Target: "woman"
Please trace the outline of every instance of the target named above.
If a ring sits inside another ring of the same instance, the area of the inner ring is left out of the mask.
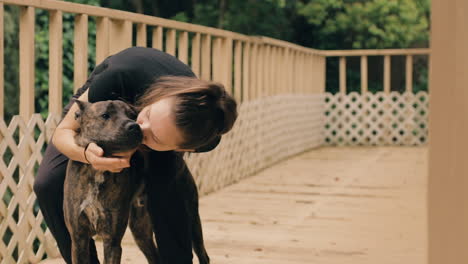
[[[109,57],[96,67],[85,84],[73,97],[84,101],[93,102],[119,99],[135,105],[139,112],[137,121],[143,132],[143,145],[152,150],[148,153],[151,160],[150,175],[146,175],[148,195],[148,206],[161,257],[164,263],[178,264],[192,263],[191,224],[184,206],[185,201],[176,193],[196,190],[195,183],[191,184],[192,190],[182,190],[178,181],[194,181],[182,158],[181,151],[205,152],[214,149],[220,141],[222,135],[231,129],[237,117],[236,101],[226,93],[222,85],[197,79],[189,67],[170,55],[151,48],[133,47]],[[109,158],[103,156],[103,151],[98,145],[91,143],[85,148],[80,147],[74,143],[74,136],[79,127],[73,116],[79,107],[72,101],[64,109],[64,117],[56,129],[39,168],[34,185],[34,189],[45,220],[59,247],[61,253],[66,262],[71,264],[71,239],[65,224],[63,214],[63,188],[66,166],[69,159],[91,164],[95,169],[116,172],[130,166],[130,157],[125,155]],[[92,240],[91,249],[91,263],[98,263],[94,242]]]

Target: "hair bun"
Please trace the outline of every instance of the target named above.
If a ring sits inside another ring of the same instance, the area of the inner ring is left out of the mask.
[[[217,118],[217,123],[220,134],[224,134],[231,130],[234,123],[237,117],[237,105],[234,99],[227,93],[225,89],[221,88],[219,96],[216,101],[216,105],[219,110]],[[230,115],[226,114],[230,112]]]

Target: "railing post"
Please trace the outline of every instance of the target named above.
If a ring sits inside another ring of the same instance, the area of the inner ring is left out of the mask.
[[[49,114],[60,116],[62,109],[62,83],[63,67],[62,56],[63,58],[62,37],[63,25],[62,12],[60,11],[50,11],[49,30]]]
[[[468,251],[465,247],[468,243],[468,208],[466,202],[468,198],[468,165],[467,161],[468,153],[468,127],[467,123],[468,103],[468,76],[466,72],[468,65],[468,34],[467,30],[468,20],[466,13],[468,9],[468,1],[464,0],[445,1],[441,0],[433,0],[431,8],[431,46],[430,80],[429,129],[430,133],[429,148],[428,209],[428,260],[428,264],[451,263],[468,263]]]

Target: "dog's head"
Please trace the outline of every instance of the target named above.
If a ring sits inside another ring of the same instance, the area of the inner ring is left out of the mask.
[[[103,149],[106,156],[109,156],[115,153],[122,152],[126,152],[136,148],[141,144],[143,135],[139,125],[135,121],[137,117],[137,113],[133,107],[121,101],[113,100],[92,103],[76,100],[75,101],[80,109],[75,113],[75,119],[80,123],[80,129],[78,133],[82,145],[94,142]]]

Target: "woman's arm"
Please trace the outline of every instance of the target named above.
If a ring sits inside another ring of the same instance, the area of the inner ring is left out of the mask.
[[[63,119],[57,127],[52,137],[52,142],[60,152],[70,159],[85,163],[90,163],[96,170],[105,170],[113,172],[118,172],[125,168],[130,166],[129,162],[129,158],[113,158],[101,157],[104,155],[102,148],[93,143],[90,144],[86,150],[86,155],[84,152],[85,148],[78,146],[75,142],[74,137],[76,134],[80,124],[74,119],[75,112],[79,109],[76,103],[73,103],[70,109]],[[78,99],[82,101],[88,101],[88,91],[85,91]]]

